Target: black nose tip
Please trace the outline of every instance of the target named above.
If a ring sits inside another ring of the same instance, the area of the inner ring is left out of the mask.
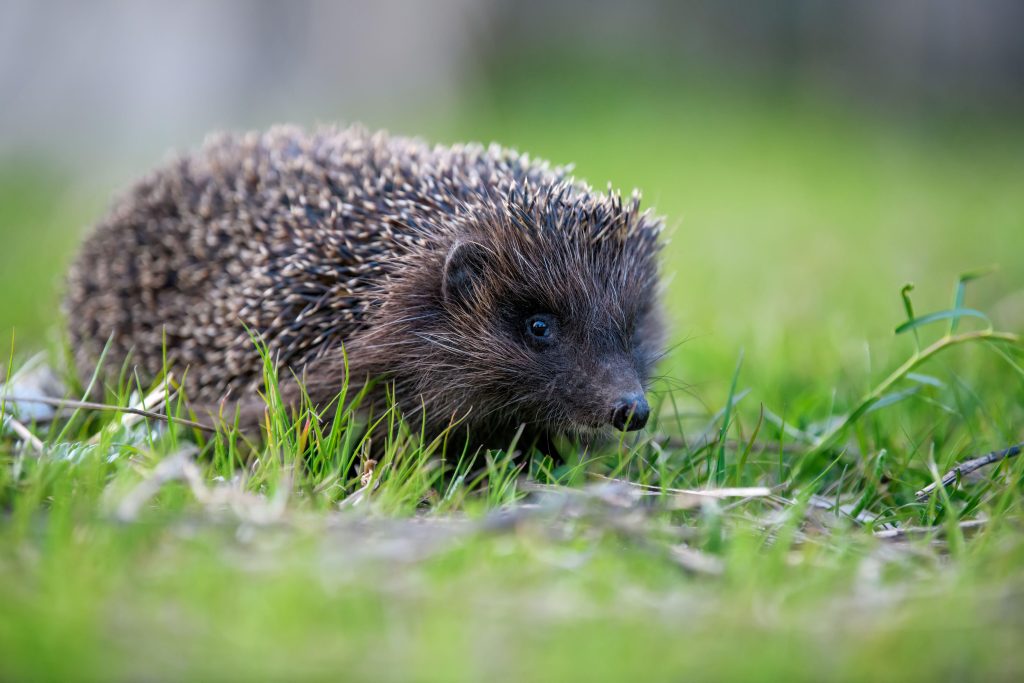
[[[612,426],[621,431],[635,431],[643,428],[646,424],[649,417],[650,408],[643,394],[635,393],[621,397],[613,406],[610,419]]]

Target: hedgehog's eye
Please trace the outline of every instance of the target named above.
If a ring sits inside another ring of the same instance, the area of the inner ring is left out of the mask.
[[[547,345],[553,342],[556,336],[557,326],[553,316],[545,314],[538,314],[526,318],[525,323],[525,332],[528,339],[534,344]]]

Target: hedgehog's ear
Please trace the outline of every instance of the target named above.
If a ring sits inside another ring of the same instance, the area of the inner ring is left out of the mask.
[[[442,284],[442,291],[444,299],[447,303],[455,303],[468,304],[472,299],[485,271],[487,263],[487,252],[481,245],[471,242],[458,242],[451,247],[445,261]]]

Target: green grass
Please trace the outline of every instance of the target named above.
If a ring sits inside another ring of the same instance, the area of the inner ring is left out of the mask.
[[[7,428],[0,439],[0,679],[198,679],[541,680],[586,679],[806,680],[1019,679],[1024,673],[1023,457],[1008,458],[954,484],[916,495],[959,461],[1024,441],[1024,350],[1014,337],[1024,331],[1024,134],[1007,122],[886,122],[826,103],[692,83],[592,80],[573,83],[518,82],[513,76],[458,118],[423,129],[441,139],[494,138],[575,166],[593,184],[636,185],[675,225],[665,260],[676,347],[665,364],[657,422],[640,436],[558,464],[491,453],[473,463],[418,441],[390,412],[379,416],[386,443],[368,485],[358,475],[367,458],[358,413],[341,410],[331,430],[271,408],[267,441],[261,445],[151,420],[125,426],[117,413],[80,412],[69,422],[36,426],[41,454]],[[0,175],[4,260],[0,329],[16,328],[17,369],[54,326],[53,295],[76,229],[95,217],[92,195],[66,180],[54,191],[45,173]],[[719,487],[768,487],[770,495],[720,499],[680,493]],[[1000,270],[958,287],[959,274],[993,264]],[[928,320],[931,312],[979,309],[989,320],[966,316]],[[55,250],[49,258],[36,237],[44,228]],[[899,292],[913,280],[910,309]],[[108,401],[132,402],[124,389]]]

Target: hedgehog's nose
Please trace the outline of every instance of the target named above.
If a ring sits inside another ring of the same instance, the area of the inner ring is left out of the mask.
[[[650,412],[648,403],[642,393],[632,393],[623,396],[614,404],[610,419],[612,426],[621,431],[635,431],[641,429],[646,425]]]

